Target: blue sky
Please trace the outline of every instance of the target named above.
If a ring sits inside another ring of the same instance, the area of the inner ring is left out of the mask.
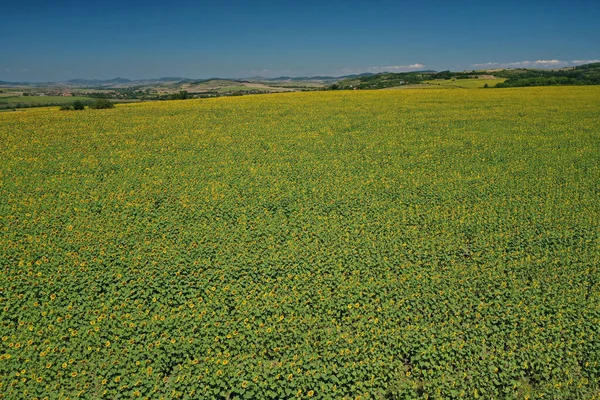
[[[600,59],[600,1],[596,0],[506,0],[501,2],[432,0],[426,2],[374,0],[234,1],[128,1],[0,0],[0,80],[17,81],[52,81],[80,78],[106,79],[118,76],[133,79],[178,76],[194,78],[222,77],[336,75],[366,72],[421,70],[468,70],[485,67],[557,67],[577,64]]]

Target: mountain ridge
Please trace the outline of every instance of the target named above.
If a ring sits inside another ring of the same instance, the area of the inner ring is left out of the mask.
[[[302,76],[298,77],[282,76],[271,78],[257,76],[246,78],[229,78],[215,77],[204,79],[193,79],[182,77],[166,77],[134,80],[118,77],[107,79],[86,79],[80,78],[63,81],[31,82],[14,82],[0,80],[0,87],[17,86],[39,87],[44,86],[76,87],[87,88],[103,88],[128,87],[157,84],[199,83],[219,80],[237,82],[318,82],[329,84],[342,83],[340,89],[351,83],[354,88],[358,84],[360,88],[373,88],[386,87],[396,84],[395,80],[401,80],[410,83],[418,83],[423,78],[418,78],[419,75],[432,75],[431,78],[454,77],[485,73],[492,70],[463,71],[459,72],[426,70],[421,71],[401,72],[389,72],[352,74],[340,76]],[[578,74],[590,74],[600,70],[600,63],[590,63],[567,69],[552,70],[529,68],[507,68],[493,71],[496,76],[509,78],[503,86],[513,85],[517,86],[526,85],[532,85],[530,81],[524,82],[523,75],[533,80],[535,74],[545,78],[557,76],[562,77]],[[387,82],[380,82],[383,77]],[[349,82],[357,79],[359,82]],[[373,80],[377,81],[374,85]]]
[[[182,77],[166,77],[142,79],[130,79],[118,77],[109,79],[93,79],[77,78],[61,81],[29,82],[16,82],[0,80],[0,86],[44,86],[53,85],[60,86],[99,87],[109,87],[113,85],[130,85],[134,86],[138,84],[165,83],[209,82],[215,80],[224,80],[237,82],[260,81],[274,82],[275,81],[329,81],[376,75],[372,73],[363,73],[361,74],[355,74],[339,76],[307,76],[295,77],[283,76],[272,78],[258,76],[245,78],[234,78],[214,77],[202,79],[194,79]]]

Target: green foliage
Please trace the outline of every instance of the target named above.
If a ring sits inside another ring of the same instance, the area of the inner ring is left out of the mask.
[[[502,88],[511,87],[547,86],[568,85],[600,85],[600,63],[594,63],[576,67],[572,69],[560,70],[555,71],[551,70],[541,70],[537,69],[533,70],[526,69],[512,70],[504,70],[496,74],[502,76],[508,78],[505,82],[497,84],[496,87]]]
[[[503,82],[506,78],[496,78],[492,79],[488,78],[484,79],[473,78],[471,79],[462,79],[440,80],[433,80],[423,81],[423,83],[427,84],[429,88],[436,86],[443,88],[455,88],[468,89],[483,88],[486,84],[488,87],[493,86],[497,83]]]
[[[456,75],[455,74],[448,70],[446,71],[442,71],[431,75],[430,78],[431,79],[450,79],[454,77]]]
[[[503,82],[499,82],[494,86],[499,88],[514,87],[545,86],[570,85],[600,85],[600,63],[594,63],[563,70],[524,69],[495,71],[494,76],[507,79]],[[329,87],[330,90],[345,89],[380,89],[410,84],[417,84],[429,82],[436,80],[457,80],[478,79],[477,71],[461,72],[442,71],[437,73],[421,72],[393,73],[382,73],[369,76],[356,77],[343,80]]]
[[[451,79],[470,79],[473,77],[472,73],[460,72],[442,71],[437,73],[431,72],[415,72],[393,73],[381,73],[372,75],[349,78],[332,85],[328,88],[331,90],[344,89],[380,89],[405,85],[410,84],[419,84],[438,79],[450,80]]]
[[[31,95],[26,97],[18,96],[0,96],[0,109],[21,108],[46,107],[49,106],[60,106],[66,104],[71,104],[75,101],[81,101],[86,103],[92,100],[88,97],[78,96],[69,97],[65,96],[35,96]]]
[[[594,398],[600,379],[600,213],[599,193],[600,87],[559,87],[510,90],[430,90],[321,92],[134,104],[105,113],[0,113],[0,382],[2,398],[203,398],[207,399],[370,398]]]
[[[59,110],[64,111],[66,111],[73,110],[73,106],[70,104],[64,104],[60,106]]]
[[[176,93],[164,95],[159,99],[164,100],[184,100],[190,98],[190,97],[187,91],[183,90],[182,90],[178,93]]]
[[[339,81],[335,84],[328,87],[332,90],[363,89],[379,89],[398,86],[406,84],[411,84],[420,83],[426,77],[430,79],[431,74],[416,73],[413,72],[409,73],[382,73],[373,75],[356,77]]]
[[[84,110],[85,108],[85,106],[83,102],[78,100],[73,103],[73,109],[76,110]]]
[[[115,108],[114,103],[107,99],[100,98],[100,99],[95,100],[90,106],[90,108],[95,109],[104,109]]]

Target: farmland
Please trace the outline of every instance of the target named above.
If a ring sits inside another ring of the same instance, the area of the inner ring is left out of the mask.
[[[431,85],[437,85],[444,88],[461,88],[468,89],[479,88],[483,88],[486,84],[490,87],[492,87],[499,83],[502,83],[507,79],[503,78],[496,78],[492,79],[466,79],[444,80],[445,79],[424,81],[424,83]]]
[[[600,395],[600,126],[600,86],[475,90],[413,90],[312,92],[119,105],[114,109],[0,114],[0,398],[230,398],[538,398],[589,398]]]
[[[80,101],[89,102],[95,100],[92,98],[81,96],[72,96],[68,97],[62,96],[0,96],[0,108],[4,107],[8,108],[15,107],[30,107],[52,105],[70,104],[76,101]]]

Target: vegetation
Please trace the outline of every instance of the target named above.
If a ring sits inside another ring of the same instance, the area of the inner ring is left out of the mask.
[[[434,85],[447,88],[463,88],[470,89],[487,87],[494,86],[499,83],[505,82],[506,78],[485,79],[471,78],[469,79],[460,79],[438,80],[430,80],[422,82],[430,85]]]
[[[572,68],[574,69],[556,70],[503,70],[496,75],[508,78],[505,82],[497,84],[496,87],[516,87],[539,86],[572,85],[600,85],[600,63],[593,63]]]
[[[477,80],[478,74],[474,72],[459,72],[443,71],[439,72],[429,71],[423,71],[419,72],[393,73],[383,73],[363,76],[359,76],[342,80],[328,87],[333,90],[344,89],[379,89],[402,86],[402,85],[427,84],[433,84],[445,86],[452,82],[451,86],[460,87],[482,87],[484,83],[479,84]],[[467,85],[466,81],[475,81],[475,84]],[[453,84],[457,80],[464,83],[461,86],[461,83]]]
[[[90,105],[90,108],[95,109],[105,109],[114,108],[114,103],[107,99],[97,99],[95,102]]]
[[[116,89],[106,90],[88,93],[87,96],[98,99],[116,99],[123,100],[121,99],[138,100],[136,99],[145,100],[154,100],[158,99],[158,95],[154,93],[149,90],[140,90],[133,88],[126,88],[124,89]]]
[[[359,76],[348,79],[342,80],[330,86],[330,89],[335,90],[360,89],[379,89],[409,84],[421,83],[425,76],[429,79],[434,79],[429,77],[432,75],[429,73],[421,73],[411,72],[409,73],[382,73],[373,75]]]
[[[80,101],[88,103],[94,100],[92,98],[84,96],[3,96],[5,97],[0,96],[0,109],[24,108],[37,107],[60,106],[65,104],[69,105],[76,101]]]
[[[190,95],[187,91],[183,90],[178,92],[180,93],[175,93],[164,95],[157,97],[157,100],[182,100],[189,99]]]
[[[468,88],[482,88],[487,82],[489,86],[501,88],[514,87],[538,86],[573,85],[600,85],[600,63],[594,63],[575,67],[571,69],[555,70],[531,69],[509,69],[493,72],[495,80],[484,79],[480,83],[478,77],[482,74],[486,74],[486,71],[456,72],[447,71],[437,72],[383,73],[369,76],[362,76],[346,79],[329,86],[330,90],[347,89],[379,89],[421,83]]]
[[[103,109],[114,108],[114,103],[106,99],[101,98],[93,102],[86,102],[90,109]],[[60,109],[61,111],[76,110],[85,110],[86,103],[78,100],[70,104],[61,105]]]
[[[599,125],[600,87],[552,87],[497,90],[432,90],[318,92],[181,101],[125,104],[100,117],[96,112],[68,113],[53,111],[0,114],[0,305],[0,398],[37,398],[278,398],[593,398],[600,389],[600,202]]]

